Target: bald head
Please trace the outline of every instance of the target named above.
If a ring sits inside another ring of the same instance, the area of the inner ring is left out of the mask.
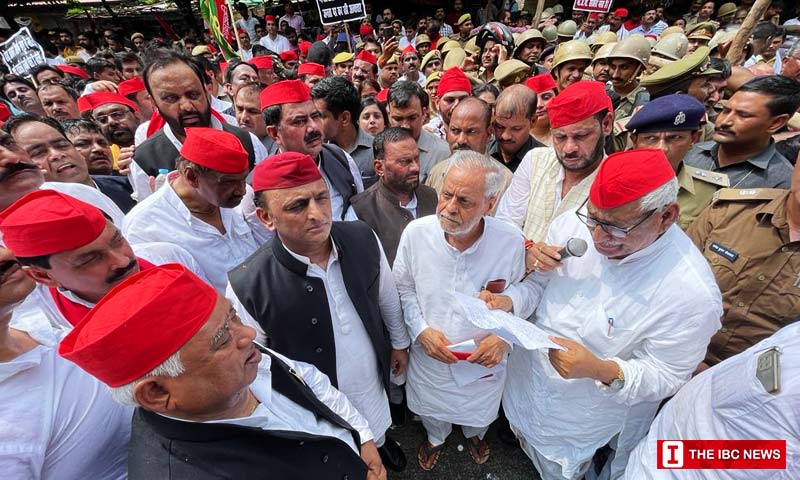
[[[535,92],[526,86],[521,84],[517,84],[505,88],[498,97],[495,106],[495,115],[504,118],[523,117],[529,120],[533,119],[537,106],[537,96]]]
[[[492,114],[491,107],[483,101],[474,97],[464,98],[453,110],[447,132],[447,141],[452,152],[459,150],[471,150],[481,153],[485,152],[490,136],[490,127]]]

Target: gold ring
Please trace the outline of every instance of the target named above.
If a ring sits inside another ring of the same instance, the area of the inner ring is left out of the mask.
[[[535,270],[537,269],[540,263],[541,262],[537,259],[534,263],[533,268]]]
[[[544,247],[541,246],[537,247],[540,252],[543,252],[543,248]]]

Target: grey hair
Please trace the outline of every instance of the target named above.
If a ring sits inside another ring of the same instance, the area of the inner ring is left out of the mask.
[[[146,378],[158,376],[174,378],[179,376],[184,373],[185,368],[180,358],[180,350],[178,350],[163,362],[148,373],[137,379],[123,386],[114,388],[110,388],[110,394],[115,401],[123,405],[139,406],[134,394],[134,389],[139,382]]]
[[[798,40],[794,42],[794,43],[789,49],[786,54],[784,58],[790,57],[794,57],[796,53],[800,52],[800,40]]]
[[[666,206],[677,202],[677,197],[679,186],[677,178],[673,177],[672,179],[660,187],[650,192],[641,198],[639,202],[640,207],[640,212],[643,214],[650,211],[659,209]]]
[[[445,171],[445,177],[453,167],[464,169],[478,169],[483,170],[485,183],[484,186],[484,197],[489,198],[496,197],[500,195],[503,184],[503,177],[499,165],[495,163],[489,156],[481,153],[469,150],[458,150],[448,160],[448,165]]]

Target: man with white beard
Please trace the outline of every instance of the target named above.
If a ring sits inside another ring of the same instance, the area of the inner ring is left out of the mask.
[[[496,203],[502,184],[501,166],[482,153],[458,150],[450,159],[435,216],[424,217],[411,222],[403,231],[393,269],[406,323],[412,340],[407,383],[408,407],[420,416],[427,435],[418,448],[418,461],[423,470],[431,470],[435,465],[454,423],[462,426],[472,460],[478,464],[486,463],[491,453],[484,435],[497,416],[505,378],[505,362],[510,346],[498,336],[476,329],[460,313],[450,292],[476,296],[485,287],[509,296],[516,314],[525,318],[533,312],[529,300],[534,292],[526,292],[520,283],[525,273],[524,238],[520,230],[488,215]],[[457,382],[451,368],[457,359],[448,346],[470,340],[475,342],[466,361],[486,367],[490,375],[464,385]]]

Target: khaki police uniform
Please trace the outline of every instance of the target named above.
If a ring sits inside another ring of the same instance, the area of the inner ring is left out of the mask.
[[[789,191],[778,189],[721,189],[710,207],[706,209],[688,229],[687,233],[709,262],[722,294],[724,312],[721,329],[713,336],[708,349],[706,363],[712,365],[743,351],[800,317],[800,242],[790,240],[786,208]]]
[[[680,208],[679,226],[685,231],[712,201],[715,193],[721,188],[728,188],[730,184],[727,175],[681,164],[677,173],[677,177],[679,184],[678,201]]]

